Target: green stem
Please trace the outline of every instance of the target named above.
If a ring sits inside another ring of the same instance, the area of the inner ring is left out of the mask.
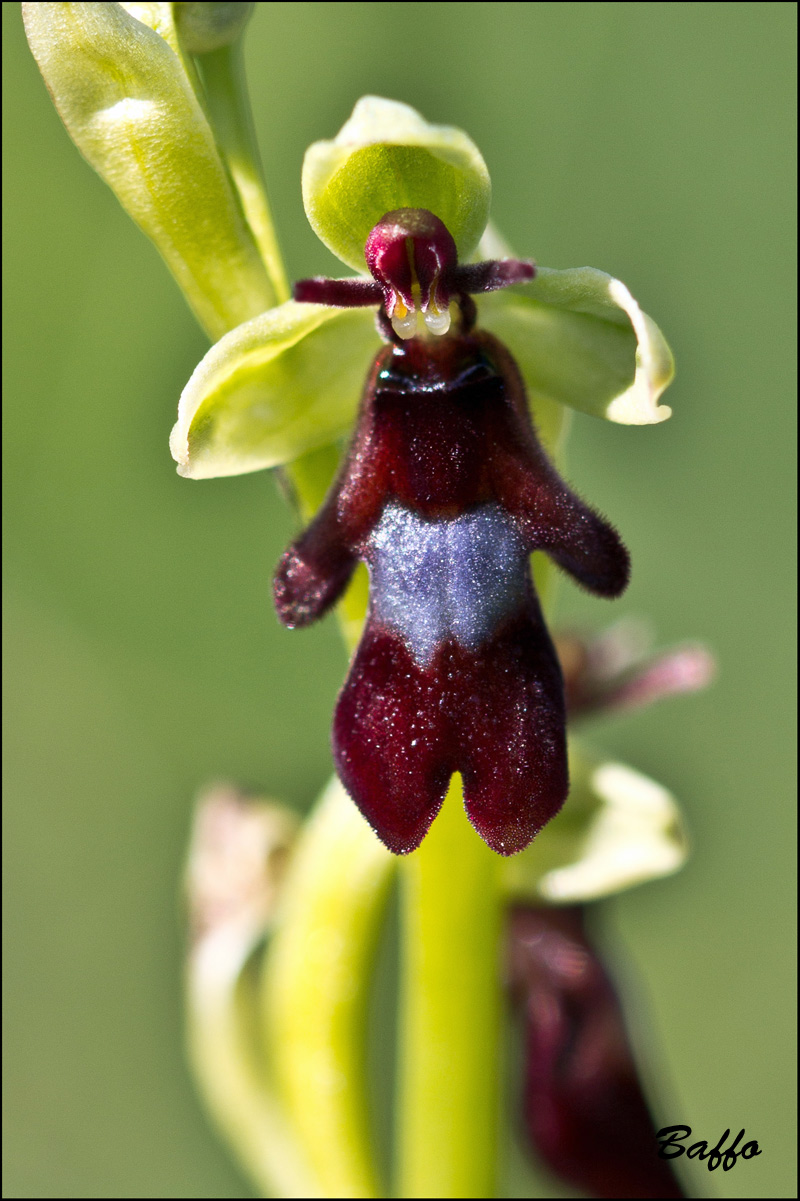
[[[245,217],[250,227],[271,281],[275,296],[267,307],[287,301],[290,293],[267,199],[262,167],[254,127],[245,74],[242,37],[231,44],[196,58],[205,89],[205,97],[217,142],[239,195]]]
[[[480,840],[464,813],[460,778],[454,778],[442,810],[420,848],[402,862],[402,946],[397,1134],[398,1197],[492,1197],[496,1190],[499,1115],[502,902],[500,878],[503,861]],[[358,1048],[363,1042],[363,992],[349,999],[335,991],[318,998],[309,1029],[296,1022],[275,1026],[276,1008],[272,1008],[273,1035],[281,1033],[286,1075],[295,1094],[295,1121],[303,1122],[308,1151],[317,1146],[340,1186],[349,1178],[350,1195],[367,1195],[375,1180],[364,1168],[365,1124],[353,1125],[347,1109],[363,1097],[363,1070]],[[328,447],[297,460],[288,473],[303,520],[309,520],[322,501],[338,465],[338,448]],[[342,879],[326,898],[327,886],[309,875],[295,894],[306,913],[285,936],[297,948],[327,911]],[[307,1063],[313,1044],[317,1055],[341,1071],[342,1092],[326,1101],[327,1120],[308,1102]],[[283,1014],[307,1013],[302,1001],[306,988],[315,989],[307,965],[300,959],[294,968],[279,963],[271,967],[273,982],[284,976]],[[364,570],[338,608],[347,647],[354,648],[366,609],[367,583]],[[536,583],[545,609],[551,608],[554,576],[549,559],[535,555]],[[544,414],[554,454],[562,452],[566,425],[562,410]],[[375,912],[373,898],[348,880],[352,907],[345,919],[359,931],[358,905]],[[337,1121],[340,1152],[333,1154],[334,1131]],[[320,1139],[320,1130],[328,1130],[327,1149]],[[338,1033],[334,1033],[332,1018],[338,1009]],[[358,1179],[366,1191],[354,1192]],[[350,1157],[347,1173],[338,1174]],[[352,819],[361,821],[352,805]]]
[[[499,1031],[501,998],[499,859],[482,841],[470,825],[463,808],[460,777],[454,778],[442,809],[421,847],[403,862],[402,939],[401,1052],[398,1107],[399,1197],[490,1197],[495,1195],[498,1124]]]
[[[454,778],[442,809],[418,851],[409,856],[402,866],[402,953],[401,1038],[398,1111],[399,1197],[492,1197],[496,1189],[499,1114],[500,1034],[502,974],[501,949],[502,925],[501,871],[503,861],[482,842],[464,813],[460,777]],[[561,458],[567,425],[563,409],[551,405],[542,415],[552,452]],[[551,562],[539,553],[533,563],[537,588],[545,610],[551,609],[555,582]]]
[[[374,1164],[365,1079],[365,1031],[372,959],[393,864],[391,856],[370,831],[337,782],[306,823],[287,878],[279,929],[268,951],[260,990],[269,1045],[267,1057],[276,1081],[276,1120],[284,1113],[324,1197],[377,1197],[383,1195]],[[287,300],[289,293],[268,207],[246,89],[240,44],[198,57],[214,131],[275,290],[272,304]],[[265,1129],[263,1098],[248,1089],[230,1032],[222,1021],[206,1024],[202,1036],[194,1040],[198,1073],[214,1082],[214,1068],[223,1082],[224,1103],[215,1107],[232,1140],[259,1181],[269,1179],[258,1163],[258,1142],[250,1133]],[[302,457],[283,469],[303,519],[308,520],[320,505],[338,464],[338,447],[327,447]],[[362,566],[339,609],[346,642],[354,647],[366,612],[367,578]],[[284,1196],[302,1195],[282,1190]]]
[[[462,806],[460,780],[455,778],[440,815],[422,845],[403,865],[402,997],[398,1117],[399,1196],[407,1197],[490,1197],[495,1195],[499,1113],[499,1035],[501,1004],[501,933],[500,862],[469,825]],[[268,957],[262,993],[278,1087],[293,1126],[327,1197],[376,1197],[382,1195],[372,1159],[364,1075],[364,1038],[369,971],[389,872],[386,853],[339,789],[337,796],[318,807],[305,832],[289,882],[281,926]],[[274,289],[273,304],[288,299],[289,292],[268,207],[245,81],[240,42],[198,58],[213,127]],[[335,447],[302,458],[286,470],[305,518],[315,511],[335,471]],[[366,608],[366,575],[362,567],[339,610],[346,643],[354,647]]]

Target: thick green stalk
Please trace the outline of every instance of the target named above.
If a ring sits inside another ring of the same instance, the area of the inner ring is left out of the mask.
[[[495,1196],[499,1115],[502,901],[500,889],[502,860],[482,842],[464,813],[460,776],[454,778],[441,811],[419,849],[402,864],[401,1039],[397,1120],[399,1197],[488,1197]],[[551,453],[561,458],[567,424],[563,408],[552,406],[542,416]],[[551,609],[555,582],[550,560],[538,553],[533,564],[537,588],[545,610]]]
[[[372,960],[392,867],[392,859],[336,783],[307,820],[288,874],[279,926],[267,956],[261,992],[270,1066],[274,1072],[279,1102],[326,1197],[377,1197],[383,1194],[373,1159],[365,1076],[365,1032]],[[245,212],[277,294],[265,307],[288,298],[288,290],[270,218],[244,80],[240,45],[213,52],[198,58],[215,135],[237,189]],[[302,518],[307,521],[319,506],[337,467],[338,448],[328,447],[305,456],[283,468]],[[366,572],[362,568],[339,609],[347,645],[355,646],[366,609]],[[247,1154],[246,1121],[235,1139]]]
[[[376,1197],[384,1195],[375,1166],[367,1101],[365,1056],[367,1013],[374,954],[395,860],[374,835],[337,781],[333,783],[308,818],[289,874],[278,933],[266,961],[262,990],[266,1029],[281,1091],[295,1130],[329,1197]],[[300,457],[286,473],[301,520],[309,521],[321,504],[339,463],[338,447],[329,446]],[[367,605],[367,571],[362,567],[337,610],[346,646],[351,650],[357,642]]]
[[[205,99],[217,142],[240,198],[245,217],[250,227],[274,289],[274,295],[265,308],[284,302],[290,294],[268,203],[258,148],[256,140],[244,69],[242,37],[231,44],[196,57],[205,90]]]
[[[234,43],[196,58],[203,79],[206,101],[216,140],[235,185],[244,211],[274,289],[274,295],[264,309],[289,299],[290,291],[271,216],[252,116],[243,58],[242,37]],[[338,465],[339,450],[338,446],[326,446],[285,465],[283,471],[292,488],[296,505],[304,521],[309,521],[321,504]],[[350,650],[357,643],[367,606],[368,584],[366,569],[360,564],[338,610],[346,644]]]
[[[263,310],[289,300],[290,290],[270,211],[247,85],[242,36],[231,44],[194,58],[203,81],[204,99],[217,144],[233,181],[245,215],[268,273],[273,293],[263,297]],[[299,458],[282,469],[294,493],[294,500],[304,521],[308,522],[321,504],[338,465],[338,447],[328,446]],[[338,610],[348,648],[356,644],[366,608],[367,588],[366,571],[361,567]]]
[[[401,1050],[398,1111],[399,1197],[490,1197],[495,1195],[498,1124],[499,1027],[501,1000],[499,857],[488,848],[470,825],[463,808],[460,777],[455,777],[440,813],[420,848],[404,861],[402,872],[402,941]]]

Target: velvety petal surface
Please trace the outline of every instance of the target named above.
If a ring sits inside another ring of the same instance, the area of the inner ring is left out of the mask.
[[[177,422],[171,434],[170,448],[181,475],[197,479],[240,474],[284,463],[343,435],[352,424],[371,360],[380,345],[372,309],[336,309],[290,301],[238,326],[212,347],[195,370],[181,396]]]

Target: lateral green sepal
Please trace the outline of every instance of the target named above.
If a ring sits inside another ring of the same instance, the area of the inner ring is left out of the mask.
[[[197,367],[180,398],[178,420],[171,434],[170,448],[181,475],[196,479],[240,474],[288,462],[308,451],[333,441],[345,433],[352,424],[369,365],[380,344],[372,310],[360,309],[349,310],[289,301],[237,327],[212,347]]]
[[[604,272],[589,267],[561,270],[540,267],[533,282],[478,298],[480,324],[507,345],[521,369],[534,410],[538,401],[556,403],[622,424],[654,424],[667,420],[672,410],[657,401],[674,376],[673,354],[657,326],[641,309],[625,285]]]

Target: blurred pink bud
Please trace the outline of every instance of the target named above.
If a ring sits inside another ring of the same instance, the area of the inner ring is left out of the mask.
[[[715,662],[711,653],[701,644],[684,644],[647,656],[650,639],[639,622],[625,620],[591,638],[575,634],[561,634],[555,641],[563,672],[568,712],[572,718],[605,711],[645,707],[667,696],[703,690],[714,679]]]

